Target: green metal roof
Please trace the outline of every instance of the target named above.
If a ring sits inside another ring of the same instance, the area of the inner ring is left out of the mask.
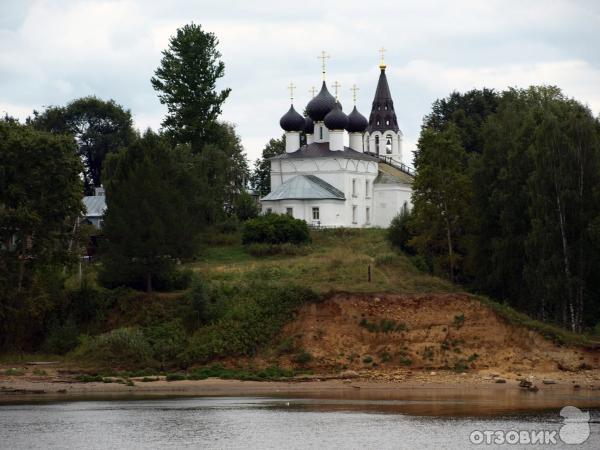
[[[291,200],[314,199],[326,199],[345,200],[344,193],[323,180],[313,175],[297,175],[283,183],[261,200],[264,201]]]

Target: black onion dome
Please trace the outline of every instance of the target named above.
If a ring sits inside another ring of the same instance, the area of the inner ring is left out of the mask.
[[[289,132],[294,131],[298,132],[303,131],[305,126],[305,122],[304,117],[297,112],[292,105],[286,114],[283,115],[280,120],[280,125],[284,130]]]
[[[314,134],[314,124],[313,120],[309,117],[305,117],[305,125],[304,130],[306,134]]]
[[[326,116],[324,120],[325,126],[330,130],[344,130],[348,124],[348,116],[344,113],[340,107],[341,106],[338,102],[335,108],[330,112]]]
[[[327,89],[325,81],[323,81],[322,88],[318,95],[313,98],[307,105],[306,110],[311,119],[316,122],[323,121],[326,115],[335,107],[336,103],[336,99],[331,95]]]
[[[368,121],[357,109],[355,105],[353,109],[348,116],[348,124],[346,130],[350,133],[355,132],[359,132],[361,133],[365,131],[368,125]]]

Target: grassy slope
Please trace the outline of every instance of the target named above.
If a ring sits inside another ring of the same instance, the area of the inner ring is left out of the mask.
[[[445,280],[422,273],[414,267],[406,256],[398,254],[391,249],[385,239],[384,230],[376,229],[367,230],[333,230],[313,231],[311,249],[308,255],[292,256],[254,257],[245,252],[240,243],[207,248],[191,267],[207,279],[237,284],[255,280],[267,281],[282,286],[293,284],[310,287],[317,292],[342,291],[365,293],[387,292],[392,293],[430,293],[457,292],[458,288]],[[372,282],[368,282],[368,268],[371,264]]]
[[[241,285],[257,280],[280,286],[292,284],[309,287],[319,293],[335,291],[363,293],[428,294],[455,292],[465,292],[459,287],[446,280],[426,274],[416,269],[408,257],[393,250],[385,240],[385,230],[377,229],[346,230],[312,231],[311,251],[308,255],[292,256],[254,257],[246,252],[237,237],[230,236],[229,245],[219,245],[207,247],[196,262],[190,265],[193,270],[199,272],[205,279]],[[532,329],[560,344],[595,346],[600,344],[597,338],[575,334],[556,326],[538,321],[505,305],[483,296],[471,295],[464,293],[485,304],[510,323]],[[368,283],[368,268],[371,264],[372,281]]]

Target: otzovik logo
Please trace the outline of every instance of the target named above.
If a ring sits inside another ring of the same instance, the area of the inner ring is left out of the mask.
[[[561,440],[567,444],[582,444],[590,437],[590,427],[589,423],[590,419],[590,414],[586,411],[582,411],[578,408],[573,406],[566,406],[561,409],[560,414],[564,419],[564,424],[561,428],[559,434]]]
[[[565,420],[559,431],[553,430],[475,430],[470,434],[469,439],[472,444],[497,445],[554,445],[562,443],[570,445],[575,445],[584,443],[590,437],[590,428],[589,424],[590,416],[589,412],[582,411],[578,408],[573,406],[566,406],[561,409],[560,415]]]

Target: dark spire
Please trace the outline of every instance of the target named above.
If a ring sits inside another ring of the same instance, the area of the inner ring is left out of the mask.
[[[372,105],[372,109],[369,120],[368,132],[379,131],[392,131],[397,132],[399,129],[391,95],[385,71],[385,65],[380,65],[381,71],[374,99]]]

